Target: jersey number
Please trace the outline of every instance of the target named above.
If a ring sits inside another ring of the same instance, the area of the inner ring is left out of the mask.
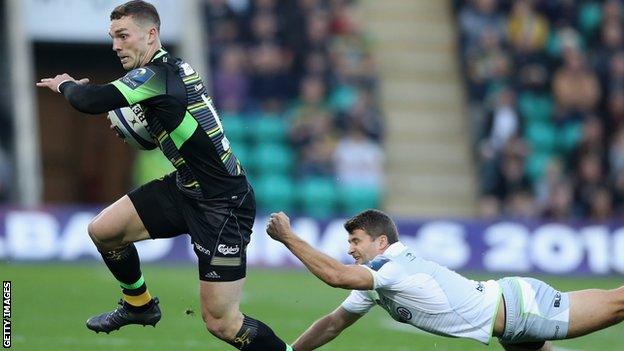
[[[230,145],[229,141],[225,135],[225,133],[219,116],[210,99],[204,94],[202,94],[201,97],[208,107],[213,115],[217,124],[223,135],[223,137],[221,141],[224,151],[228,151],[230,149]]]

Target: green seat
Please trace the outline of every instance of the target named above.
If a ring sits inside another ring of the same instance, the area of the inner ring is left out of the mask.
[[[282,174],[286,175],[290,173],[294,167],[295,159],[293,151],[289,145],[277,143],[259,143],[250,153],[249,157],[254,161],[250,166],[258,175],[269,174]]]
[[[533,182],[539,181],[543,176],[545,172],[546,168],[552,157],[552,154],[544,152],[534,152],[528,156],[525,165],[525,172]]]
[[[257,142],[284,142],[288,136],[288,128],[284,119],[277,115],[266,115],[266,114],[251,120],[251,137]]]
[[[544,122],[534,122],[527,125],[525,131],[525,137],[530,145],[532,146],[534,151],[539,152],[548,152],[554,150],[555,146],[557,142],[557,131],[554,126],[550,123]]]
[[[342,112],[350,109],[356,104],[359,97],[358,90],[354,86],[346,84],[340,84],[332,90],[329,95],[328,104],[331,109]]]
[[[237,114],[226,114],[221,114],[221,120],[225,134],[231,143],[239,143],[245,140],[249,128],[248,123],[245,119],[241,116]]]
[[[367,209],[372,209],[379,208],[381,200],[381,191],[378,187],[364,186],[349,185],[345,186],[342,186],[339,191],[340,197],[340,207],[343,214],[350,216]]]
[[[264,213],[283,211],[287,212],[292,210],[296,199],[295,194],[295,187],[293,182],[290,177],[279,175],[266,175],[255,178],[252,178],[251,182],[255,192],[259,212]]]
[[[337,197],[335,184],[331,178],[321,177],[312,177],[301,180],[298,187],[299,192],[298,197],[301,211],[303,215],[321,219],[329,217],[336,214],[336,201]]]
[[[545,122],[551,120],[553,109],[553,102],[550,96],[541,94],[537,94],[530,92],[522,92],[519,97],[518,104],[519,110],[524,119],[527,123],[536,122]]]
[[[571,152],[578,144],[581,139],[583,133],[582,128],[583,128],[582,123],[579,122],[575,123],[569,123],[559,130],[557,139],[558,141],[558,149],[564,153]]]
[[[579,26],[584,37],[587,39],[591,38],[594,33],[598,30],[602,19],[602,11],[600,2],[596,1],[591,1],[583,4],[579,12]]]

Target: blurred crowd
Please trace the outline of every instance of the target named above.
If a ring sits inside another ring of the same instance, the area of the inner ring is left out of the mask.
[[[624,8],[622,0],[506,0],[455,0],[460,37],[461,59],[469,96],[469,112],[474,131],[474,149],[479,171],[480,187],[480,209],[483,217],[542,218],[552,220],[575,219],[604,220],[624,213],[624,39],[623,22]]]
[[[210,43],[207,47],[212,73],[212,95],[235,153],[239,156],[256,188],[260,206],[280,203],[279,196],[294,197],[285,205],[305,211],[305,199],[296,199],[294,194],[275,193],[276,189],[264,191],[262,185],[279,176],[283,183],[295,182],[291,188],[306,189],[306,182],[313,182],[312,193],[303,197],[317,196],[327,188],[327,196],[337,202],[335,194],[346,187],[371,193],[369,207],[378,205],[383,183],[383,152],[380,145],[383,135],[383,123],[377,99],[378,81],[369,38],[363,31],[360,6],[353,0],[207,0],[205,4],[207,29]],[[337,204],[320,214],[350,211]],[[262,150],[270,150],[268,159],[263,159]],[[274,198],[263,203],[263,196]],[[319,204],[309,204],[312,210]],[[289,189],[289,183],[281,186]]]

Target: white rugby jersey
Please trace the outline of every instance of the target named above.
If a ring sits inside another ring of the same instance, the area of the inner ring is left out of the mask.
[[[417,256],[408,247],[397,241],[387,248],[385,252],[363,266],[370,270],[374,278],[374,290],[364,291],[353,290],[341,306],[350,313],[363,314],[368,312],[376,303],[383,308],[397,321],[409,324],[431,333],[446,336],[471,338],[486,344],[490,342],[496,314],[501,297],[501,288],[495,280],[481,282],[470,280],[447,268]]]

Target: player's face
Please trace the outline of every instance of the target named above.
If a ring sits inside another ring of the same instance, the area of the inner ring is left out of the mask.
[[[148,43],[149,35],[149,30],[142,27],[130,16],[125,16],[121,18],[113,20],[111,22],[109,33],[113,42],[113,48],[120,60],[122,65],[125,70],[131,70],[139,67],[145,64],[148,58],[146,57],[149,47]]]
[[[365,264],[374,258],[382,252],[383,252],[379,237],[375,240],[363,230],[357,229],[348,235],[349,249],[348,253],[354,258],[357,264]]]

